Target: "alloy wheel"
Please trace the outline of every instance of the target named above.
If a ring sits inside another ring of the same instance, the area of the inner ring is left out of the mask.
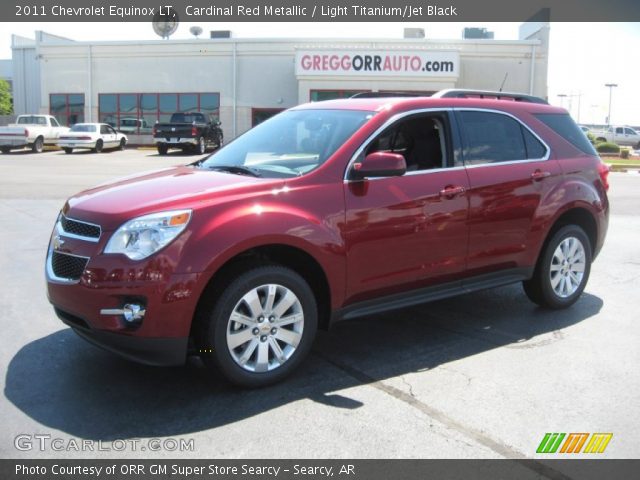
[[[296,350],[302,338],[304,326],[304,314],[301,302],[292,290],[279,284],[265,284],[252,289],[242,296],[235,306],[228,321],[226,335],[227,346],[235,363],[246,371],[258,373],[275,370],[288,361]]]
[[[562,298],[566,298],[572,295],[578,290],[582,283],[586,265],[586,255],[584,246],[578,238],[570,236],[566,238],[557,246],[552,257],[549,274],[551,286],[556,295]]]

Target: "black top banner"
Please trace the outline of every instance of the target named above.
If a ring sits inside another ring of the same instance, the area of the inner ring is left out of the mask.
[[[15,0],[3,0],[0,4],[0,18],[5,22],[94,22],[151,21],[159,16],[168,21],[249,22],[387,22],[506,21],[564,21],[627,22],[640,21],[640,0],[441,0],[323,0],[319,1],[303,0]]]

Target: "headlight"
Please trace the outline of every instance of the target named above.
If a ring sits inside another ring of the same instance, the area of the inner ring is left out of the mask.
[[[123,254],[133,260],[141,260],[155,253],[166,246],[184,231],[191,217],[191,210],[179,210],[158,213],[142,216],[131,220],[122,225],[110,238],[104,250],[104,254]]]

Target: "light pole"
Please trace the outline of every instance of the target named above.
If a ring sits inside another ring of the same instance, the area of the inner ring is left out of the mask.
[[[562,94],[563,93],[556,95],[560,98],[561,104],[560,106],[563,108],[564,107],[563,102],[564,104],[564,98],[568,97],[567,96],[567,94]]]
[[[609,94],[609,104],[607,120],[607,126],[611,126],[611,114],[612,96],[612,92],[613,88],[618,86],[618,84],[611,83],[607,83],[606,85],[605,83],[605,87],[608,87],[610,91]]]
[[[563,107],[563,104],[564,98],[569,98],[569,101],[568,108],[570,115],[572,112],[572,99],[575,97],[579,98],[578,99],[577,116],[576,122],[580,124],[580,113],[581,99],[582,93],[577,93],[579,94],[558,94],[558,97],[562,98],[561,99],[561,107]]]

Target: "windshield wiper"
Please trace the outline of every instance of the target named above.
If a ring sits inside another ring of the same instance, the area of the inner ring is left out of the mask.
[[[216,170],[235,174],[248,175],[256,177],[260,177],[262,176],[256,169],[249,167],[237,165],[213,165],[206,168],[212,170]]]

